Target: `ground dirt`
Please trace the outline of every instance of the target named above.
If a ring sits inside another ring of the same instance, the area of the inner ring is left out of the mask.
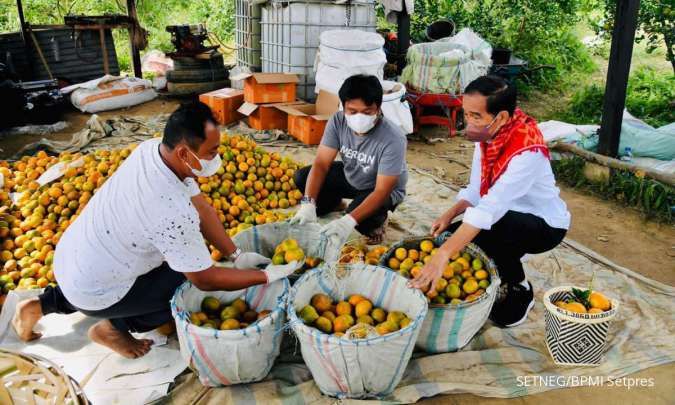
[[[675,226],[645,220],[639,212],[593,195],[561,185],[561,193],[572,215],[572,225],[568,237],[582,243],[618,264],[651,278],[669,285],[675,285]],[[671,403],[675,393],[672,377],[675,373],[675,365],[671,364],[640,371],[633,377],[655,378],[655,387],[628,390],[621,388],[589,387],[559,390],[509,400],[484,398],[466,394],[440,396],[423,401],[428,403],[451,404],[466,402],[485,404],[518,403],[535,404],[550,402],[572,404],[605,403],[635,404]],[[464,185],[468,181],[473,145],[459,137],[447,139],[447,131],[438,128],[423,131],[423,138],[410,140],[408,148],[408,163],[411,170],[421,169],[449,182],[456,188]],[[149,116],[173,111],[180,102],[173,100],[159,99],[127,110],[107,112],[99,115],[106,117],[118,115]],[[37,140],[41,136],[23,136],[10,139],[0,139],[0,158],[7,158],[17,152],[23,145]],[[74,132],[84,127],[90,115],[71,112],[65,117],[71,125],[65,130],[47,137],[55,139],[66,139]]]

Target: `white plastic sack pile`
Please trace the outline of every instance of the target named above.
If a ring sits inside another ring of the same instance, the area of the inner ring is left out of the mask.
[[[179,287],[171,301],[172,313],[175,319],[181,354],[198,376],[203,385],[212,387],[259,381],[267,376],[279,354],[285,317],[285,299],[290,285],[286,278],[271,284],[255,286],[245,290],[231,291],[203,292],[188,282]],[[216,297],[222,302],[229,302],[242,297],[255,311],[272,310],[270,314],[244,329],[234,330],[222,330],[202,328],[189,322],[190,312],[200,311],[201,303],[206,296]]]
[[[315,59],[316,83],[315,91],[318,95],[319,90],[325,90],[333,94],[337,94],[345,79],[356,74],[374,75],[383,81],[384,69],[386,62],[386,56],[383,49],[384,39],[380,34],[358,30],[331,30],[321,33],[319,50]]]
[[[154,99],[157,95],[150,81],[133,77],[125,77],[106,75],[101,78],[63,88],[62,91],[65,94],[71,93],[71,101],[74,106],[83,112],[87,112],[92,113],[128,107],[143,103]]]
[[[413,132],[413,119],[410,106],[405,99],[406,89],[403,84],[391,81],[382,81],[383,89],[385,93],[383,97],[382,110],[383,115],[402,130],[404,134],[409,134]],[[393,89],[398,89],[389,93],[387,93]]]
[[[427,312],[427,301],[420,291],[406,287],[407,279],[383,267],[360,264],[346,265],[345,275],[341,278],[335,277],[333,270],[323,266],[307,273],[299,279],[289,293],[288,308],[289,323],[300,342],[302,355],[317,385],[324,394],[340,398],[381,398],[392,392],[401,380],[411,355],[422,323]],[[388,311],[401,311],[407,314],[412,321],[410,325],[398,331],[381,336],[354,340],[332,336],[305,325],[296,312],[309,303],[313,294],[324,293],[335,299],[345,299],[352,294],[360,294],[372,300],[374,306],[383,308]]]
[[[457,34],[451,37],[440,39],[439,42],[446,42],[461,45],[470,51],[469,57],[484,66],[489,66],[493,63],[491,59],[492,53],[492,48],[490,44],[474,32],[469,28],[464,28]]]

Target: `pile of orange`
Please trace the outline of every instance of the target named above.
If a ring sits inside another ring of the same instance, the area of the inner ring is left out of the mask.
[[[582,291],[580,295],[584,296],[588,295],[588,298],[581,298],[576,296],[572,298],[555,302],[554,305],[565,310],[576,313],[580,313],[599,314],[608,311],[612,308],[610,299],[600,292],[594,291]]]
[[[491,280],[489,272],[484,268],[484,264],[480,258],[471,256],[468,252],[458,252],[450,258],[442,274],[442,278],[437,281],[435,289],[430,291],[428,285],[423,291],[432,304],[456,304],[474,301],[484,293],[490,284]],[[437,252],[437,247],[432,240],[422,240],[419,245],[418,249],[408,249],[401,247],[396,249],[392,257],[388,261],[388,267],[407,278],[415,278],[419,276],[423,268]]]
[[[86,154],[65,152],[57,156],[49,156],[42,151],[33,156],[26,156],[15,162],[0,161],[0,172],[4,181],[0,193],[0,305],[4,300],[4,294],[15,288],[42,288],[56,282],[52,268],[54,250],[64,231],[77,217],[95,193],[131,153],[136,145],[114,150],[99,150]],[[256,224],[275,222],[286,218],[288,214],[271,210],[297,205],[302,195],[294,185],[293,176],[298,167],[296,163],[275,153],[269,153],[245,137],[222,135],[219,151],[224,163],[215,176],[197,179],[207,200],[216,210],[220,219],[231,235]],[[46,170],[58,162],[82,162],[65,171],[61,178],[42,186],[36,181]],[[220,261],[223,255],[210,245],[213,260]],[[16,203],[9,197],[12,192],[15,197]]]
[[[305,324],[315,327],[324,333],[343,338],[348,330],[352,330],[351,338],[367,338],[369,328],[374,327],[374,331],[380,335],[391,333],[408,326],[412,321],[405,313],[398,311],[387,312],[382,308],[374,307],[372,301],[359,294],[350,295],[346,301],[335,301],[325,294],[316,294],[311,297],[310,303],[302,308],[297,314]]]
[[[343,247],[341,252],[340,263],[365,263],[371,265],[377,265],[379,262],[381,257],[388,249],[388,247],[384,245],[370,246],[370,247],[365,244],[359,243],[348,243]]]
[[[194,312],[190,313],[190,323],[205,328],[225,330],[243,329],[270,314],[271,310],[265,310],[257,311],[249,306],[249,305],[244,299],[238,298],[229,303],[223,303],[215,297],[207,296],[202,300],[201,311]]]

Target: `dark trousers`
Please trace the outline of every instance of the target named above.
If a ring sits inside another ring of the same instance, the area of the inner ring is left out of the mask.
[[[44,316],[51,313],[69,314],[78,311],[92,317],[108,319],[116,329],[121,331],[144,332],[154,329],[172,320],[172,316],[169,303],[177,287],[181,285],[185,280],[184,274],[173,270],[165,262],[163,265],[137,278],[130,290],[120,301],[107,308],[100,310],[86,310],[78,308],[69,303],[59,287],[47,287],[39,297]]]
[[[543,219],[537,216],[513,211],[508,211],[503,217],[492,226],[490,230],[481,230],[473,241],[477,245],[490,257],[495,261],[502,282],[511,283],[519,283],[525,279],[525,273],[520,259],[526,254],[542,253],[552,249],[562,241],[568,230],[550,227]],[[448,227],[448,231],[453,232],[461,225],[461,221],[453,223]]]
[[[347,180],[344,173],[344,167],[343,162],[337,161],[332,163],[317,199],[317,215],[322,216],[336,210],[344,198],[353,200],[346,209],[347,213],[351,212],[363,202],[373,191],[373,189],[361,190],[355,189]],[[356,226],[356,230],[365,235],[370,235],[372,231],[383,225],[386,220],[388,215],[388,211],[392,211],[396,208],[392,203],[391,196],[389,196],[382,207],[369,217],[362,221]],[[294,180],[297,187],[304,193],[311,166],[307,166],[300,169],[295,173]]]

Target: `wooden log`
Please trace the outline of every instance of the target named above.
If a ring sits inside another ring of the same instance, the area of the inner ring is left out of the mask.
[[[627,171],[646,176],[675,188],[675,174],[659,172],[651,169],[638,166],[628,162],[623,161],[588,151],[577,146],[560,142],[556,142],[550,147],[554,150],[572,153],[592,162],[600,164],[614,169]]]

